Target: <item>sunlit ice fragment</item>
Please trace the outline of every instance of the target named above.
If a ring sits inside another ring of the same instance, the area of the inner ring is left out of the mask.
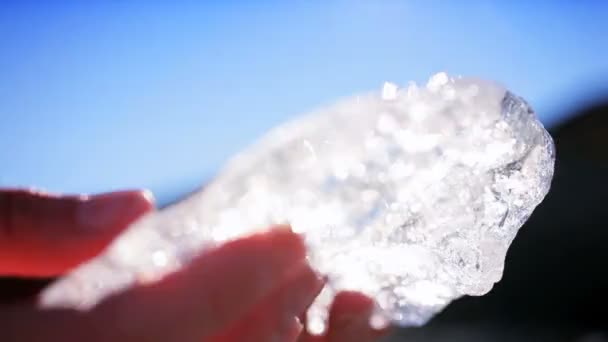
[[[553,174],[554,144],[526,101],[492,82],[465,78],[451,78],[443,72],[432,77],[426,86],[411,85],[401,89],[387,82],[382,91],[349,98],[276,128],[251,147],[232,159],[208,186],[176,205],[144,217],[134,224],[100,256],[78,268],[46,290],[40,298],[44,307],[90,308],[108,295],[142,282],[152,282],[179,269],[205,248],[283,223],[289,223],[296,232],[302,233],[309,247],[309,259],[317,271],[328,276],[328,284],[308,311],[309,330],[319,333],[325,330],[328,308],[336,293],[342,290],[357,290],[375,299],[377,307],[370,323],[377,327],[390,323],[406,326],[422,325],[453,300],[463,295],[484,295],[501,278],[507,250],[519,229],[548,192]]]

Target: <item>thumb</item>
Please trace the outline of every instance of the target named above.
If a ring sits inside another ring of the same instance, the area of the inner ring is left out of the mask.
[[[153,199],[148,191],[125,191],[89,196],[60,196],[25,190],[0,190],[0,275],[35,276],[55,276],[61,274],[102,251],[115,236],[141,215],[153,209]]]

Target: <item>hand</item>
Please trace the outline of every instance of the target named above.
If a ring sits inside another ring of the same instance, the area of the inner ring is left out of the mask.
[[[367,323],[373,302],[357,293],[342,293],[337,296],[330,312],[330,329],[324,337],[313,337],[303,332],[299,319],[324,285],[323,280],[317,276],[305,260],[306,251],[302,240],[288,229],[280,228],[270,231],[226,243],[199,256],[187,267],[152,284],[136,286],[106,299],[87,312],[59,309],[41,309],[25,298],[5,298],[0,308],[0,330],[5,342],[56,341],[70,342],[81,341],[163,341],[195,342],[266,341],[330,342],[349,341],[373,341],[381,332],[372,330]],[[153,209],[152,197],[146,192],[129,191],[91,196],[58,196],[21,190],[0,190],[0,276],[39,277],[53,277],[60,276],[79,264],[97,255],[134,220]]]

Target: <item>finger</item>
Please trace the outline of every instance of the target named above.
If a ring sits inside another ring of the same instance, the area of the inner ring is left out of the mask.
[[[126,191],[90,196],[58,196],[24,190],[1,190],[0,195],[0,275],[39,276],[55,276],[98,254],[114,237],[139,216],[153,209],[153,200],[150,193],[145,191]]]
[[[163,341],[194,341],[199,342],[201,338],[213,336],[235,322],[282,283],[292,270],[303,262],[306,253],[303,239],[288,229],[280,228],[267,233],[259,234],[227,243],[197,258],[185,269],[151,286],[143,287],[99,310],[114,318],[118,318],[126,331],[131,333],[127,336],[147,336],[151,331],[158,336],[167,336]]]
[[[324,280],[315,273],[306,261],[291,272],[287,279],[278,289],[254,306],[252,310],[210,341],[217,342],[238,342],[275,341],[279,342],[288,341],[295,341],[302,329],[302,325],[297,318],[313,301],[324,285]]]
[[[330,311],[330,316],[329,327],[326,340],[328,342],[339,342],[358,341],[363,342],[370,341],[374,341],[385,333],[383,331],[379,331],[372,328],[369,322],[374,306],[373,300],[357,292],[341,292],[335,298]]]
[[[305,248],[301,238],[285,228],[229,242],[198,257],[187,267],[156,283],[135,287],[104,301],[90,311],[83,313],[65,310],[40,310],[23,306],[13,310],[0,310],[0,320],[3,324],[4,341],[46,341],[50,340],[65,341],[147,341],[162,341],[199,342],[205,338],[214,335],[243,316],[257,303],[282,282],[295,265],[301,264],[305,257]]]

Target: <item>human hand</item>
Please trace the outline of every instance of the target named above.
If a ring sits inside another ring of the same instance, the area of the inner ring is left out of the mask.
[[[163,341],[195,342],[266,341],[330,342],[351,341],[373,341],[381,332],[372,330],[367,322],[374,302],[360,294],[344,293],[338,295],[330,312],[330,327],[326,336],[314,337],[303,332],[299,319],[324,285],[323,281],[305,261],[305,248],[301,238],[283,227],[226,243],[195,258],[189,266],[155,283],[137,286],[106,299],[86,313],[63,309],[42,309],[26,298],[14,298],[0,306],[0,327],[4,342],[50,341]],[[79,264],[97,255],[134,220],[153,209],[152,197],[146,192],[129,191],[91,196],[57,196],[21,190],[0,190],[0,276],[39,277],[53,277],[60,276]]]

